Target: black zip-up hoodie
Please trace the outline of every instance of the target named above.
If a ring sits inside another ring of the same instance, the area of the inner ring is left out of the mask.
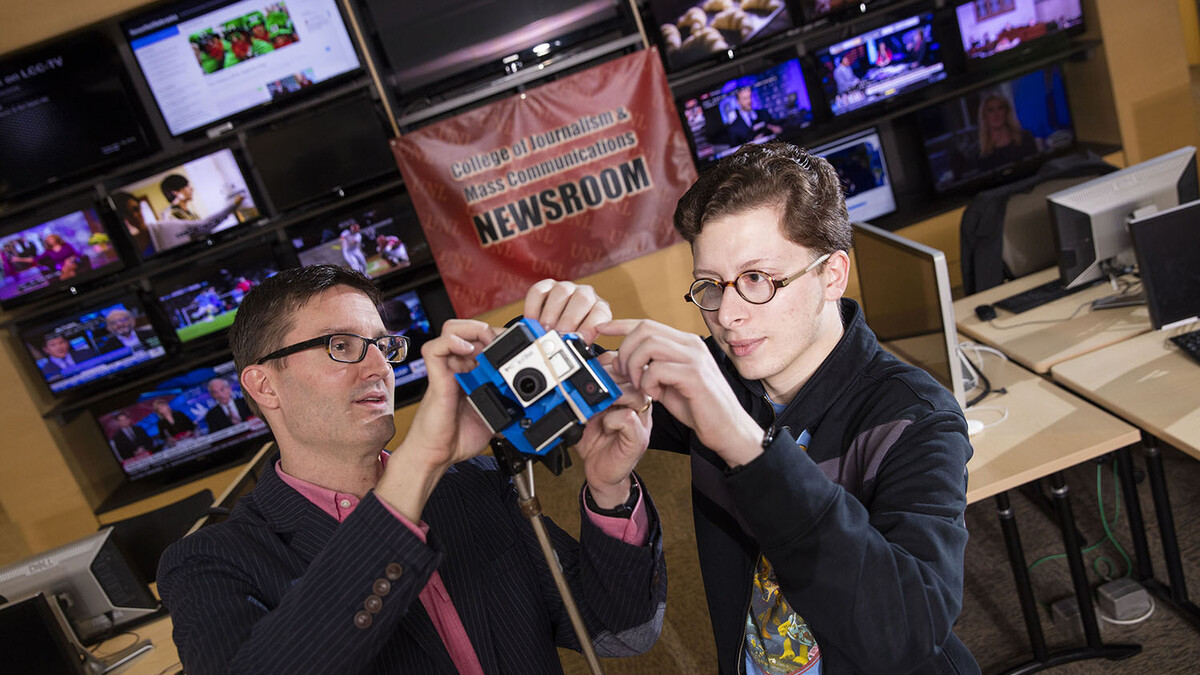
[[[743,643],[754,571],[760,553],[772,564],[780,587],[791,607],[807,622],[821,651],[823,675],[850,673],[980,673],[978,664],[951,628],[961,609],[964,552],[968,537],[964,522],[967,461],[972,453],[962,412],[950,392],[925,373],[882,350],[855,301],[842,299],[844,334],[836,347],[777,419],[760,382],[742,379],[711,337],[706,342],[744,408],[765,428],[774,425],[776,437],[763,455],[734,471],[657,403],[650,447],[691,454],[694,518],[702,573],[722,674],[744,673]],[[794,440],[806,430],[811,435],[806,453]]]

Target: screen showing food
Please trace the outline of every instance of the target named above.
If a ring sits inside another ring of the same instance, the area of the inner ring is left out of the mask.
[[[165,349],[139,301],[132,295],[78,313],[74,312],[20,327],[18,331],[33,361],[52,392],[58,394],[130,369],[165,356]]]
[[[139,120],[134,100],[124,82],[119,61],[111,44],[96,33],[87,33],[26,49],[0,60],[0,198],[5,198],[86,173],[102,165],[128,160],[152,150],[152,141]]]
[[[351,268],[373,278],[378,278],[432,261],[432,255],[408,196],[391,197],[357,208],[349,213],[315,220],[294,229],[289,236],[301,265],[330,264]]]
[[[1026,45],[1042,38],[1082,27],[1083,19],[1081,0],[973,0],[958,5],[957,14],[959,29],[964,51],[970,59],[982,59]]]
[[[945,79],[946,75],[939,44],[934,38],[932,24],[933,14],[923,14],[893,23],[832,45],[817,52],[823,84],[832,113],[836,116],[874,104]]]
[[[252,288],[278,272],[279,266],[264,245],[255,244],[238,254],[225,257],[210,264],[152,280],[151,284],[180,341],[187,342],[222,331],[230,326],[245,295]]]
[[[873,128],[839,140],[811,151],[815,155],[826,158],[836,170],[843,186],[848,213],[852,222],[867,222],[896,210],[896,204],[879,135]]]
[[[649,0],[650,12],[659,24],[659,32],[668,66],[673,70],[680,69],[788,29],[794,25],[784,0]]]
[[[238,374],[231,360],[214,365],[202,367],[162,381],[145,388],[113,407],[112,402],[96,410],[96,418],[107,442],[128,479],[135,480],[240,452],[251,441],[257,443],[270,434],[268,427],[250,408],[240,388]]]
[[[161,7],[122,23],[122,28],[171,135],[179,136],[201,128],[359,68],[359,61],[335,0],[236,0],[232,1],[186,0]]]
[[[259,219],[262,215],[233,152],[228,149],[223,149],[140,179],[109,192],[111,205],[139,255],[145,257],[196,241],[203,241],[214,234]]]
[[[792,134],[813,124],[812,108],[799,61],[792,58],[778,65],[726,81],[718,87],[682,102],[686,124],[695,150],[695,157],[700,164],[706,164],[732,154],[745,143],[760,143]]]
[[[1070,148],[1075,140],[1062,74],[1057,64],[1002,83],[998,86],[973,92],[921,111],[917,117],[935,187],[939,192],[974,183],[1003,178],[1019,169],[1033,167],[1044,157]]]
[[[0,236],[0,259],[4,276],[0,282],[0,304],[10,306],[65,286],[70,286],[121,268],[122,263],[95,209],[85,208],[44,220],[39,217],[35,225],[21,224],[16,231]]]

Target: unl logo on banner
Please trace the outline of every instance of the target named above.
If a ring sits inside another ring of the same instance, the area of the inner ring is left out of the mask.
[[[579,278],[679,241],[670,223],[676,200],[695,179],[695,171],[658,55],[652,50],[636,53],[430,126],[392,140],[393,151],[423,225],[430,244],[458,315],[470,317],[523,296],[528,286],[543,277]]]

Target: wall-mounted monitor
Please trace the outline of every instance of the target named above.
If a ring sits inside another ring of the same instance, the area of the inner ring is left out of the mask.
[[[92,406],[98,425],[114,456],[129,480],[139,480],[154,476],[180,477],[240,456],[251,447],[258,447],[270,433],[266,425],[249,407],[243,395],[233,361],[226,361],[191,370]]]
[[[1061,69],[1054,65],[945,102],[919,112],[917,116],[926,156],[936,191],[941,192],[970,185],[1006,180],[1035,168],[1048,156],[1071,149],[1075,139]]]
[[[867,11],[868,5],[880,4],[880,0],[798,0],[803,15],[806,21],[810,23],[822,19],[834,20],[849,14],[857,14]]]
[[[680,101],[679,106],[684,112],[685,126],[689,133],[697,162],[704,165],[732,154],[745,143],[762,143],[781,136],[788,137],[811,125],[813,120],[812,107],[799,60],[793,58],[759,71],[728,80],[707,91]]]
[[[222,149],[137,179],[108,191],[110,204],[120,222],[119,228],[132,240],[134,249],[143,258],[197,241],[204,241],[218,233],[259,220],[263,214],[232,150]]]
[[[432,262],[432,255],[409,197],[405,195],[387,197],[357,206],[346,212],[319,218],[290,229],[288,235],[300,265],[331,264],[354,269],[371,278],[377,279]]]
[[[79,208],[59,205],[33,214],[8,220],[0,228],[0,263],[3,273],[0,283],[0,304],[5,308],[32,301],[120,269],[123,264],[96,209],[89,205]]]
[[[130,294],[96,305],[73,310],[68,309],[18,326],[18,332],[39,372],[52,392],[58,394],[106,379],[164,357],[166,352],[159,335],[151,324],[144,308],[135,294]]]
[[[336,0],[187,0],[160,6],[120,24],[170,133],[176,137],[196,131],[251,110],[297,96],[307,88],[358,70],[360,63]]]
[[[985,59],[1005,52],[1024,51],[1049,42],[1046,38],[1081,31],[1083,27],[1082,0],[972,0],[958,5],[956,11],[960,35],[964,52],[970,60]]]
[[[385,299],[380,308],[384,323],[389,333],[406,335],[410,340],[408,356],[404,362],[395,366],[396,401],[400,404],[421,394],[427,385],[425,364],[420,352],[422,346],[439,335],[444,321],[456,317],[444,286],[439,282],[431,282],[414,289],[385,295]]]
[[[898,21],[863,33],[821,49],[817,54],[823,85],[832,114],[836,116],[876,104],[945,79],[946,75],[939,44],[933,30],[933,13],[926,13]]]
[[[0,199],[6,199],[54,183],[94,172],[97,168],[143,155],[155,147],[144,126],[112,45],[96,33],[85,33],[23,50],[0,58]]]
[[[675,70],[713,58],[793,27],[793,22],[785,0],[675,0],[648,0],[649,9],[659,27],[658,31],[665,58],[670,69]]]
[[[252,242],[240,252],[214,260],[210,264],[192,267],[151,279],[151,285],[160,304],[180,341],[185,343],[223,331],[232,324],[242,300],[250,289],[277,273],[280,267],[267,244],[260,242]]]
[[[843,186],[848,213],[852,222],[866,222],[895,211],[896,203],[881,141],[876,129],[868,129],[812,150],[812,154],[826,158],[836,170]]]

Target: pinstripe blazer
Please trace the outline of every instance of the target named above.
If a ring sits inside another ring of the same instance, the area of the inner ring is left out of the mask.
[[[159,566],[158,590],[172,615],[175,641],[187,673],[455,673],[454,664],[417,596],[435,569],[439,571],[486,674],[562,673],[556,646],[579,647],[529,523],[518,511],[515,490],[491,458],[478,458],[452,466],[432,494],[422,515],[431,528],[425,545],[370,493],[341,525],[268,470],[251,494],[239,501],[228,521],[202,529],[168,548]],[[665,605],[666,578],[657,513],[646,495],[652,535],[648,546],[636,547],[607,536],[583,516],[579,542],[548,521],[552,541],[600,656],[625,656],[645,652],[659,635]]]

